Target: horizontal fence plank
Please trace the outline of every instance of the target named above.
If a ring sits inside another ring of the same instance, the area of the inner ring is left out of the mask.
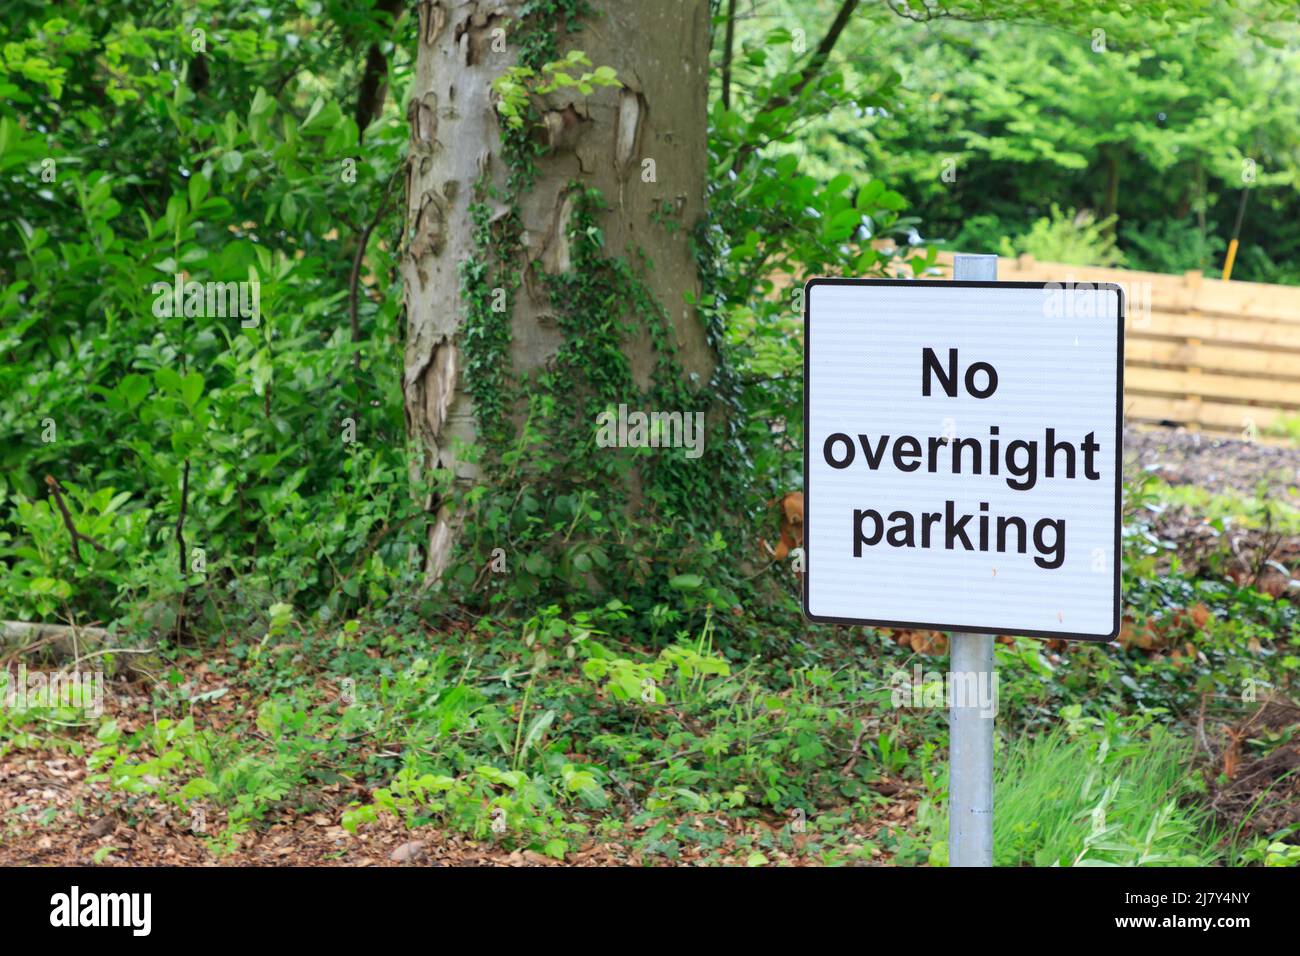
[[[1207,372],[1202,373],[1143,367],[1125,367],[1125,385],[1130,390],[1163,394],[1204,396],[1300,409],[1300,383],[1248,378]]]
[[[1241,438],[1268,429],[1283,418],[1285,413],[1277,409],[1218,402],[1201,402],[1191,399],[1138,395],[1125,395],[1125,416],[1129,423],[1173,422],[1179,424],[1196,424],[1216,431],[1237,433]]]
[[[1196,308],[1207,313],[1228,314],[1252,318],[1263,318],[1300,325],[1300,289],[1284,286],[1243,282],[1224,282],[1220,280],[1207,280],[1202,283],[1196,298]]]
[[[1192,307],[1195,299],[1195,290],[1186,276],[1128,270],[1039,262],[1028,256],[1016,258],[999,257],[999,279],[1003,281],[1018,281],[1112,283],[1122,286],[1129,301],[1157,302],[1166,310],[1179,311]],[[940,253],[937,259],[942,275],[951,275],[951,253]]]
[[[1157,308],[1173,312],[1196,311],[1206,315],[1242,317],[1282,323],[1300,324],[1300,288],[1266,283],[1234,282],[1203,278],[1197,272],[1175,275],[1111,268],[1040,262],[1029,256],[1015,258],[999,257],[999,278],[1005,281],[1110,282],[1124,286],[1129,299],[1150,302]],[[952,253],[940,253],[937,258],[942,274],[950,276]]]
[[[1243,373],[1267,379],[1280,379],[1286,381],[1300,381],[1300,355],[1285,352],[1194,343],[1167,339],[1130,337],[1125,345],[1125,362],[1131,364],[1139,363],[1193,367],[1211,371]]]
[[[1175,275],[1037,261],[1027,255],[1014,258],[999,257],[998,278],[1003,281],[1116,283],[1125,290],[1127,306],[1125,329],[1125,406],[1127,418],[1137,423],[1174,423],[1239,436],[1267,438],[1267,430],[1282,418],[1300,415],[1300,287],[1208,279],[1196,271]],[[951,277],[953,252],[940,252],[930,276]]]
[[[1154,311],[1148,315],[1135,316],[1126,320],[1126,336],[1161,336],[1198,339],[1229,345],[1257,346],[1261,348],[1300,351],[1300,328],[1285,325],[1248,320]],[[1294,358],[1300,363],[1300,355]]]

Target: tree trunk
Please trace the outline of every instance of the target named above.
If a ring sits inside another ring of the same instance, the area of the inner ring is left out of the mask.
[[[533,183],[517,198],[522,249],[518,289],[507,289],[508,307],[498,320],[509,323],[509,381],[520,381],[544,368],[563,340],[542,281],[544,274],[567,272],[571,267],[565,231],[575,198],[574,183],[601,191],[608,206],[600,221],[610,256],[641,249],[654,265],[644,281],[669,318],[681,370],[707,383],[717,362],[697,313],[683,303],[683,292],[699,292],[699,276],[689,237],[704,213],[707,160],[708,0],[594,0],[583,24],[521,22],[522,0],[437,0],[420,4],[418,60],[409,113],[411,136],[407,189],[407,246],[402,263],[407,321],[404,388],[408,430],[424,453],[413,468],[452,470],[460,490],[481,479],[478,467],[456,454],[456,443],[475,443],[481,432],[466,368],[460,265],[478,256],[471,204],[485,201],[494,220],[508,215],[508,172],[492,81],[518,62],[521,42],[530,29],[560,30],[558,51],[584,50],[594,65],[614,67],[621,86],[598,88],[587,97],[570,88],[545,96],[536,135],[545,144]],[[433,514],[425,563],[427,578],[436,579],[447,566],[458,533],[458,519],[447,498],[424,502]],[[624,346],[638,387],[647,385],[655,366],[655,349],[642,323]],[[477,188],[486,182],[495,187],[495,194]]]
[[[1117,214],[1118,195],[1119,191],[1120,163],[1117,155],[1112,151],[1107,153],[1106,165],[1107,171],[1107,182],[1102,219],[1108,219]],[[1117,233],[1117,223],[1109,223],[1105,229],[1112,234]]]

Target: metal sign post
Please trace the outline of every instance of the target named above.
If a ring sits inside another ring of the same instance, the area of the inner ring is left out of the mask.
[[[811,622],[952,633],[946,701],[950,722],[950,866],[992,866],[994,671],[994,634],[1099,642],[1112,641],[1121,628],[1120,541],[1124,291],[1114,284],[999,282],[994,256],[956,256],[954,280],[813,278],[805,285],[804,613]],[[914,676],[911,706],[926,706],[921,677]]]
[[[994,670],[994,635],[953,633],[950,637],[950,663],[949,686],[956,689],[950,708],[949,821],[949,865],[956,867],[992,867],[993,861],[993,776],[994,722],[993,712],[983,713],[979,701],[980,693],[969,693],[971,688],[988,688],[992,694]],[[953,279],[996,281],[998,264],[997,255],[955,255],[953,270]]]

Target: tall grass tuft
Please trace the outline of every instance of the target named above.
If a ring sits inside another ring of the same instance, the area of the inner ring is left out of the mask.
[[[1194,765],[1191,743],[1156,725],[1139,736],[1117,738],[1095,727],[1081,733],[1077,723],[1072,729],[1058,728],[1045,735],[1022,739],[1002,757],[995,782],[994,848],[996,866],[1208,866],[1220,862],[1219,836],[1212,827],[1208,812],[1185,799],[1194,793],[1195,778],[1188,770]]]
[[[1201,788],[1191,742],[1142,716],[1107,715],[1105,719],[1083,717],[1075,705],[1063,710],[1064,723],[1043,734],[1023,738],[998,752],[994,796],[994,863],[998,866],[1210,866],[1224,862],[1223,839],[1206,808],[1194,798]],[[938,799],[918,807],[918,826],[937,838],[931,848],[930,863],[947,865],[946,779],[935,780]]]

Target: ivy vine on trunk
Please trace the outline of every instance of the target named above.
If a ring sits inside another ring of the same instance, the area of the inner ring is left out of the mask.
[[[619,562],[620,525],[647,513],[687,541],[716,521],[736,452],[728,419],[729,374],[719,356],[720,332],[697,306],[713,285],[701,272],[713,255],[696,240],[706,232],[708,0],[631,5],[607,0],[438,0],[421,4],[416,85],[411,99],[406,248],[403,262],[408,328],[404,383],[408,427],[424,452],[417,468],[446,475],[442,491],[424,502],[433,514],[425,562],[427,581],[443,580],[451,569],[462,583],[480,582],[492,553],[504,554],[515,583],[545,589],[548,578],[595,575]],[[681,448],[635,449],[597,447],[597,416],[620,405],[648,412],[708,413],[703,458],[687,460]],[[637,44],[614,43],[621,35],[641,38]]]

